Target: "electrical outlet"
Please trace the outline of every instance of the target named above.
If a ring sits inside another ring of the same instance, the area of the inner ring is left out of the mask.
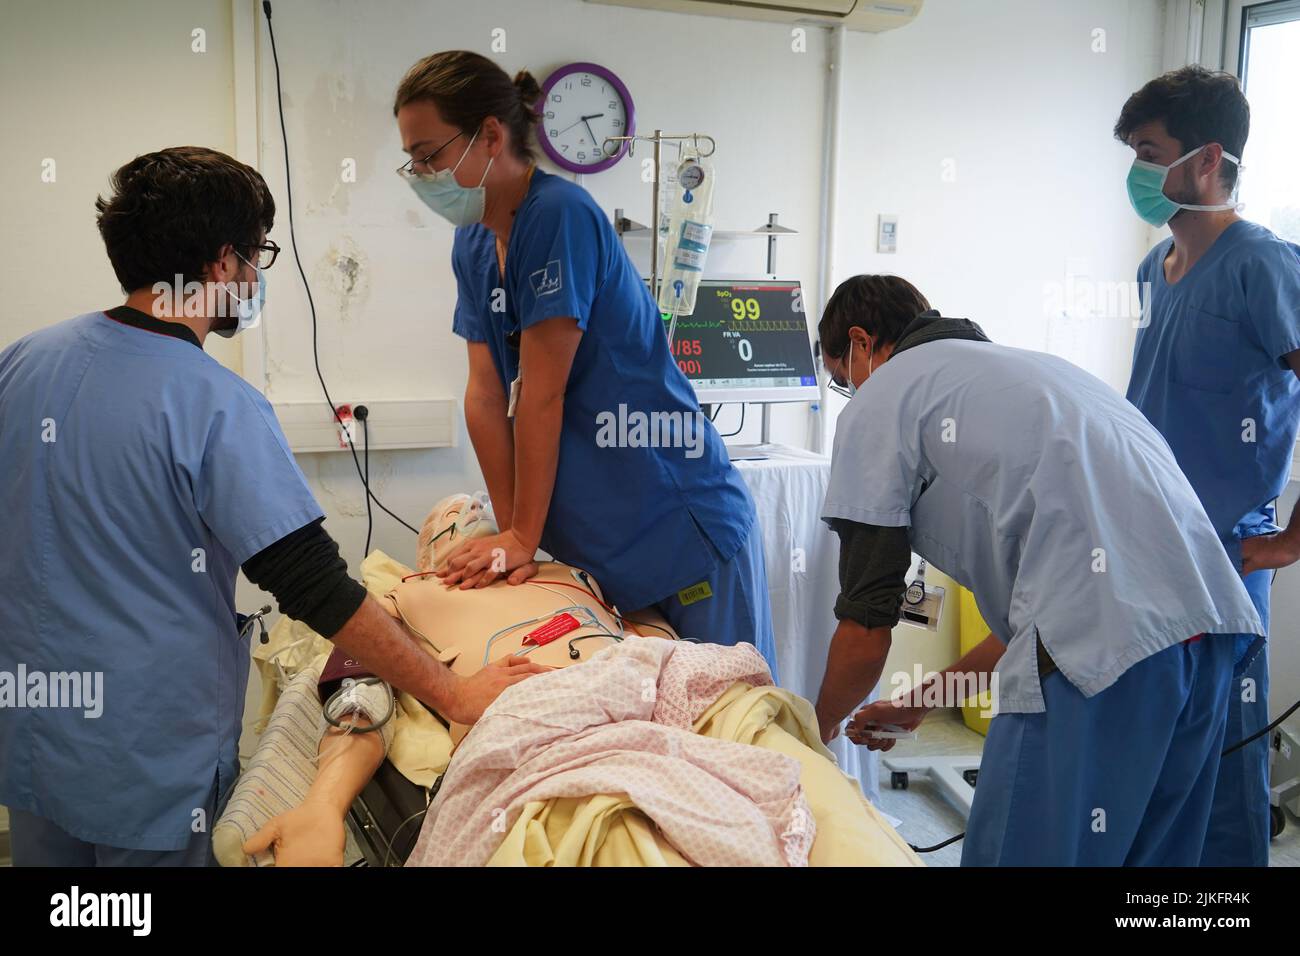
[[[353,414],[351,405],[344,404],[337,407],[338,442],[341,449],[346,449],[350,444],[355,445],[357,441],[356,421]]]
[[[354,413],[358,404],[364,404],[370,412],[367,420],[369,451],[454,447],[460,422],[459,405],[454,399],[438,398],[370,400],[362,402],[339,403],[340,419],[347,410],[354,446],[359,450],[368,439]],[[319,401],[275,402],[273,407],[294,454],[348,451],[346,429],[330,414],[326,405]]]

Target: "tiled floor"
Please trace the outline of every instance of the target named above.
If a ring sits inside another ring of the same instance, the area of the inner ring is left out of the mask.
[[[914,774],[910,776],[908,790],[891,790],[889,772],[882,765],[880,775],[880,800],[878,806],[881,811],[902,821],[898,829],[903,838],[915,846],[932,846],[964,831],[966,821],[931,783]],[[890,752],[890,756],[901,757],[978,754],[982,751],[984,737],[968,729],[955,711],[932,714],[923,724],[917,740],[899,742]],[[921,856],[928,866],[958,866],[963,844],[959,841],[943,849]]]
[[[936,788],[918,776],[912,774],[907,790],[892,790],[889,786],[889,776],[882,766],[879,810],[902,821],[898,830],[909,843],[918,846],[931,846],[963,831],[966,822]],[[917,740],[900,742],[890,753],[895,756],[910,757],[930,755],[962,755],[982,752],[984,737],[966,728],[955,711],[927,719]],[[1271,843],[1270,866],[1300,866],[1300,819],[1288,812],[1286,825],[1281,835]],[[961,845],[959,841],[943,849],[923,855],[926,864],[932,866],[958,866],[960,861]]]

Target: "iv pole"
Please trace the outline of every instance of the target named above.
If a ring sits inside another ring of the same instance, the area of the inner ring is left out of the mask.
[[[636,141],[653,142],[652,220],[649,228],[654,234],[651,249],[651,262],[650,277],[652,294],[657,303],[660,289],[659,234],[661,215],[661,191],[660,187],[663,155],[663,142],[691,140],[698,155],[702,158],[711,157],[716,150],[716,141],[709,135],[700,133],[678,134],[665,133],[657,128],[651,136],[607,136],[602,143],[602,150],[609,152],[608,143],[627,143],[627,156],[633,157]],[[700,152],[700,140],[707,140],[708,152]]]
[[[709,135],[700,133],[668,134],[657,128],[651,136],[607,136],[602,143],[602,150],[608,153],[610,143],[627,144],[627,156],[633,157],[636,141],[653,142],[652,225],[644,226],[624,217],[622,209],[615,209],[615,226],[621,240],[625,233],[646,229],[653,233],[651,252],[650,287],[653,298],[657,303],[660,289],[659,234],[661,215],[661,199],[660,182],[663,158],[663,142],[691,140],[700,158],[712,156],[716,150],[716,141]],[[757,236],[767,237],[767,273],[774,276],[776,267],[776,239],[783,235],[796,235],[797,231],[779,224],[777,214],[771,213],[765,226],[751,232],[737,233],[714,233],[714,238],[735,238]],[[762,405],[761,439],[764,444],[770,442],[771,420],[771,404],[765,401]],[[674,337],[677,316],[673,314],[667,333],[670,346]],[[700,152],[700,140],[707,140],[708,152]]]

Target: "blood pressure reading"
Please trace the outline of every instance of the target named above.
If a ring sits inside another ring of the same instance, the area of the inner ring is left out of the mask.
[[[677,318],[673,346],[674,359],[696,388],[795,387],[817,385],[799,283],[725,283],[714,281],[701,283],[694,314]],[[672,316],[662,315],[666,328]]]

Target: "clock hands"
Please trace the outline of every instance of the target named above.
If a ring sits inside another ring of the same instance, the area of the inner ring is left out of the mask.
[[[583,122],[592,140],[593,147],[597,150],[598,154],[603,151],[600,143],[597,142],[594,132],[587,121],[590,118],[595,118],[599,116],[603,116],[603,114],[596,114],[591,117],[583,117]]]
[[[596,114],[591,114],[586,116],[582,116],[573,123],[561,130],[557,131],[556,136],[561,135],[580,123],[586,124],[588,132],[592,137],[593,143],[595,143],[595,138],[588,121],[591,119],[604,117],[604,112]]]

